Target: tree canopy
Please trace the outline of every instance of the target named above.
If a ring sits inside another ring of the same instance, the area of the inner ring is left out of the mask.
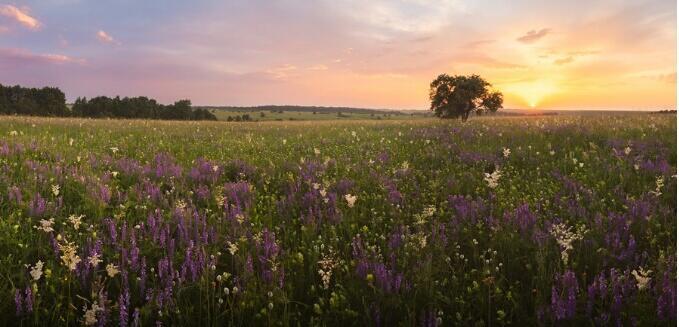
[[[77,98],[70,111],[66,104],[65,94],[59,89],[54,87],[36,88],[27,88],[19,86],[6,86],[0,85],[0,114],[43,116],[54,116],[63,117],[68,116],[102,118],[124,118],[178,120],[217,120],[216,116],[206,109],[200,108],[193,109],[190,100],[180,100],[170,105],[164,105],[156,102],[156,100],[145,97],[119,97],[111,98],[104,96],[100,96],[89,99],[83,98]]]
[[[503,96],[500,92],[491,90],[492,85],[478,75],[472,75],[468,76],[458,75],[452,76],[445,74],[440,74],[430,85],[430,91],[431,109],[437,117],[444,118],[460,118],[464,121],[468,119],[469,115],[474,112],[480,113],[485,112],[495,112],[502,107],[503,100]]]

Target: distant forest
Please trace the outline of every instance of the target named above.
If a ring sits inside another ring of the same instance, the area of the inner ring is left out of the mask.
[[[78,98],[70,109],[67,105],[65,95],[60,89],[54,87],[34,88],[27,88],[19,86],[4,86],[0,84],[0,114],[9,115],[19,115],[65,117],[116,118],[176,120],[217,120],[216,116],[206,109],[198,108],[192,108],[190,100],[181,100],[169,105],[158,104],[156,100],[145,97],[119,97],[111,98],[104,96],[95,97],[90,99]]]
[[[345,113],[368,114],[381,114],[385,113],[393,115],[400,115],[405,114],[402,112],[391,110],[368,109],[364,108],[340,107],[307,106],[284,105],[265,105],[261,106],[201,106],[200,108],[212,110],[220,110],[244,112],[252,111],[253,112],[261,111],[278,112],[290,111],[297,112],[304,112],[335,113]]]

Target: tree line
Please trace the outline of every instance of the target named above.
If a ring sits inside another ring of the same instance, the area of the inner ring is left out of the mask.
[[[112,97],[100,96],[89,99],[85,98],[78,98],[70,109],[67,105],[65,95],[60,89],[54,87],[34,88],[27,88],[19,86],[5,86],[0,83],[0,114],[9,115],[20,115],[66,117],[115,118],[156,119],[167,120],[217,120],[216,116],[206,109],[200,108],[192,108],[190,100],[181,100],[169,105],[160,104],[156,100],[145,97]]]

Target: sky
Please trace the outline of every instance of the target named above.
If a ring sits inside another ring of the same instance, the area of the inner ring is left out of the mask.
[[[128,0],[47,0],[0,2],[0,84],[37,87],[57,86],[65,92],[69,101],[81,96],[149,96],[167,104],[187,97],[196,105],[250,105],[283,104],[405,109],[429,109],[429,83],[440,74],[479,74],[505,95],[505,108],[570,109],[635,109],[652,110],[676,108],[676,2],[672,0],[620,1],[462,0],[234,0],[230,1]]]

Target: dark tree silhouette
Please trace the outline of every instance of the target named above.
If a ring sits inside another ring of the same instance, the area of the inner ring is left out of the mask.
[[[445,74],[440,74],[430,85],[430,91],[431,109],[437,117],[444,118],[460,118],[465,122],[473,111],[480,113],[486,111],[495,112],[502,107],[503,97],[500,92],[490,90],[491,84],[486,81],[478,75],[464,76],[458,75],[452,76]]]

